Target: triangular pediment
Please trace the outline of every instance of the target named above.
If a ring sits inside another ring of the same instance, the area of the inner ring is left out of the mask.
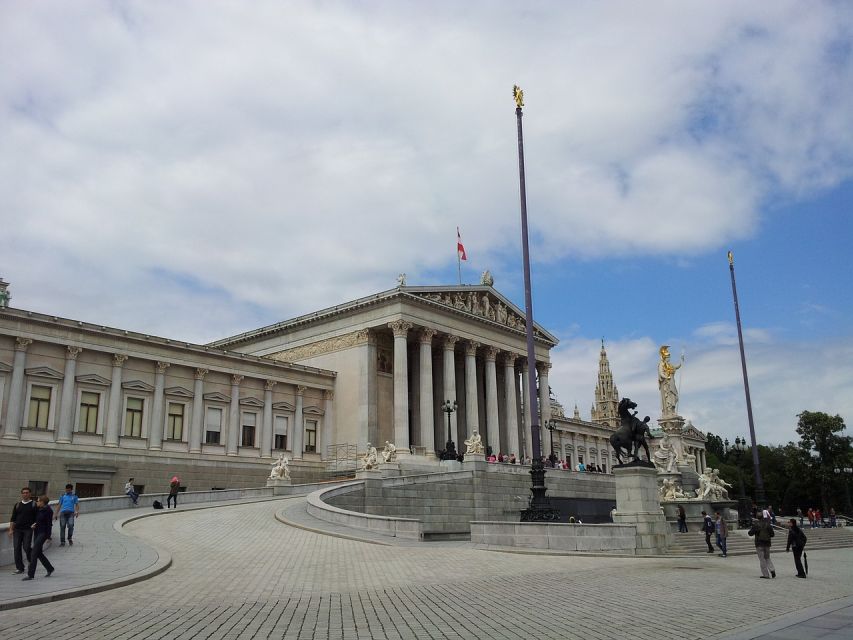
[[[204,394],[204,400],[210,401],[221,402],[225,403],[230,402],[230,398],[231,397],[219,392],[214,392],[210,393]]]
[[[272,404],[273,410],[286,411],[291,411],[289,412],[295,411],[295,406],[288,402],[283,401],[277,402]]]
[[[167,388],[164,391],[165,395],[174,397],[187,398],[193,398],[193,393],[187,389],[179,386]]]
[[[324,410],[316,406],[309,406],[303,408],[303,415],[324,415]]]
[[[100,386],[108,386],[112,383],[110,380],[96,374],[82,374],[75,377],[78,383]]]
[[[239,404],[242,406],[247,406],[261,408],[265,405],[263,402],[257,398],[251,397],[246,397],[239,400]]]
[[[686,437],[702,441],[703,442],[707,440],[703,434],[694,427],[690,427],[685,429],[682,432],[683,437]]]
[[[36,367],[25,369],[26,374],[29,376],[45,378],[57,380],[62,380],[64,376],[61,372],[57,371],[45,366]]]
[[[132,381],[127,381],[122,384],[122,388],[126,390],[140,391],[150,393],[154,391],[154,387],[140,380],[136,380]]]

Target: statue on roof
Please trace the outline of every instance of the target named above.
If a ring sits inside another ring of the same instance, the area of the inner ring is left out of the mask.
[[[402,287],[406,286],[406,277],[407,279],[406,273],[400,273],[397,277],[397,279],[398,287]]]
[[[481,282],[480,284],[484,286],[488,286],[492,287],[494,284],[494,279],[492,275],[489,270],[485,270],[482,274],[481,278]]]

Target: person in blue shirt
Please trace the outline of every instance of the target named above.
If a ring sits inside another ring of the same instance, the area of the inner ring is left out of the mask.
[[[45,543],[52,535],[53,511],[49,504],[49,500],[48,496],[44,495],[38,498],[38,511],[36,517],[36,522],[32,526],[34,537],[30,555],[27,576],[22,579],[25,581],[34,579],[36,567],[39,560],[47,571],[47,577],[50,577],[54,571],[54,567],[43,553],[43,547]]]
[[[66,484],[65,489],[65,494],[59,497],[56,513],[53,520],[59,519],[60,528],[60,546],[65,546],[66,528],[68,533],[68,544],[73,547],[73,537],[75,521],[79,514],[79,499],[74,493],[72,484]]]

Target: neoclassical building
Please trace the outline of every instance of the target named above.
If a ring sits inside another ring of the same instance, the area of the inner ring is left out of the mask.
[[[282,453],[290,458],[294,480],[317,480],[351,469],[369,442],[380,448],[387,441],[395,443],[401,455],[432,465],[449,436],[459,445],[476,430],[493,451],[531,455],[529,401],[524,313],[489,284],[439,287],[401,286],[263,328],[200,345],[7,307],[7,282],[0,303],[0,514],[12,504],[22,485],[54,495],[71,481],[81,496],[120,494],[129,476],[140,490],[162,491],[176,472],[189,490],[263,485],[273,459]],[[576,464],[583,459],[609,470],[614,462],[607,438],[618,425],[615,407],[619,400],[603,345],[591,421],[565,416],[561,404],[549,396],[550,351],[559,341],[545,329],[535,325],[535,346],[543,456],[548,454],[553,433],[556,454]],[[694,428],[684,443],[704,451],[704,436]],[[448,401],[456,410],[448,414],[443,409]]]

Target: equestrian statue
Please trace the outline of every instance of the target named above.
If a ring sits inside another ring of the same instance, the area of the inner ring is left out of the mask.
[[[611,435],[610,442],[615,452],[619,465],[624,464],[622,458],[623,453],[634,461],[643,463],[639,456],[639,450],[642,445],[646,455],[646,464],[651,465],[651,455],[646,439],[646,434],[650,435],[649,421],[650,419],[647,415],[643,421],[637,417],[637,411],[632,411],[638,406],[628,398],[623,398],[618,405],[618,411],[621,421],[621,425],[618,430]]]

